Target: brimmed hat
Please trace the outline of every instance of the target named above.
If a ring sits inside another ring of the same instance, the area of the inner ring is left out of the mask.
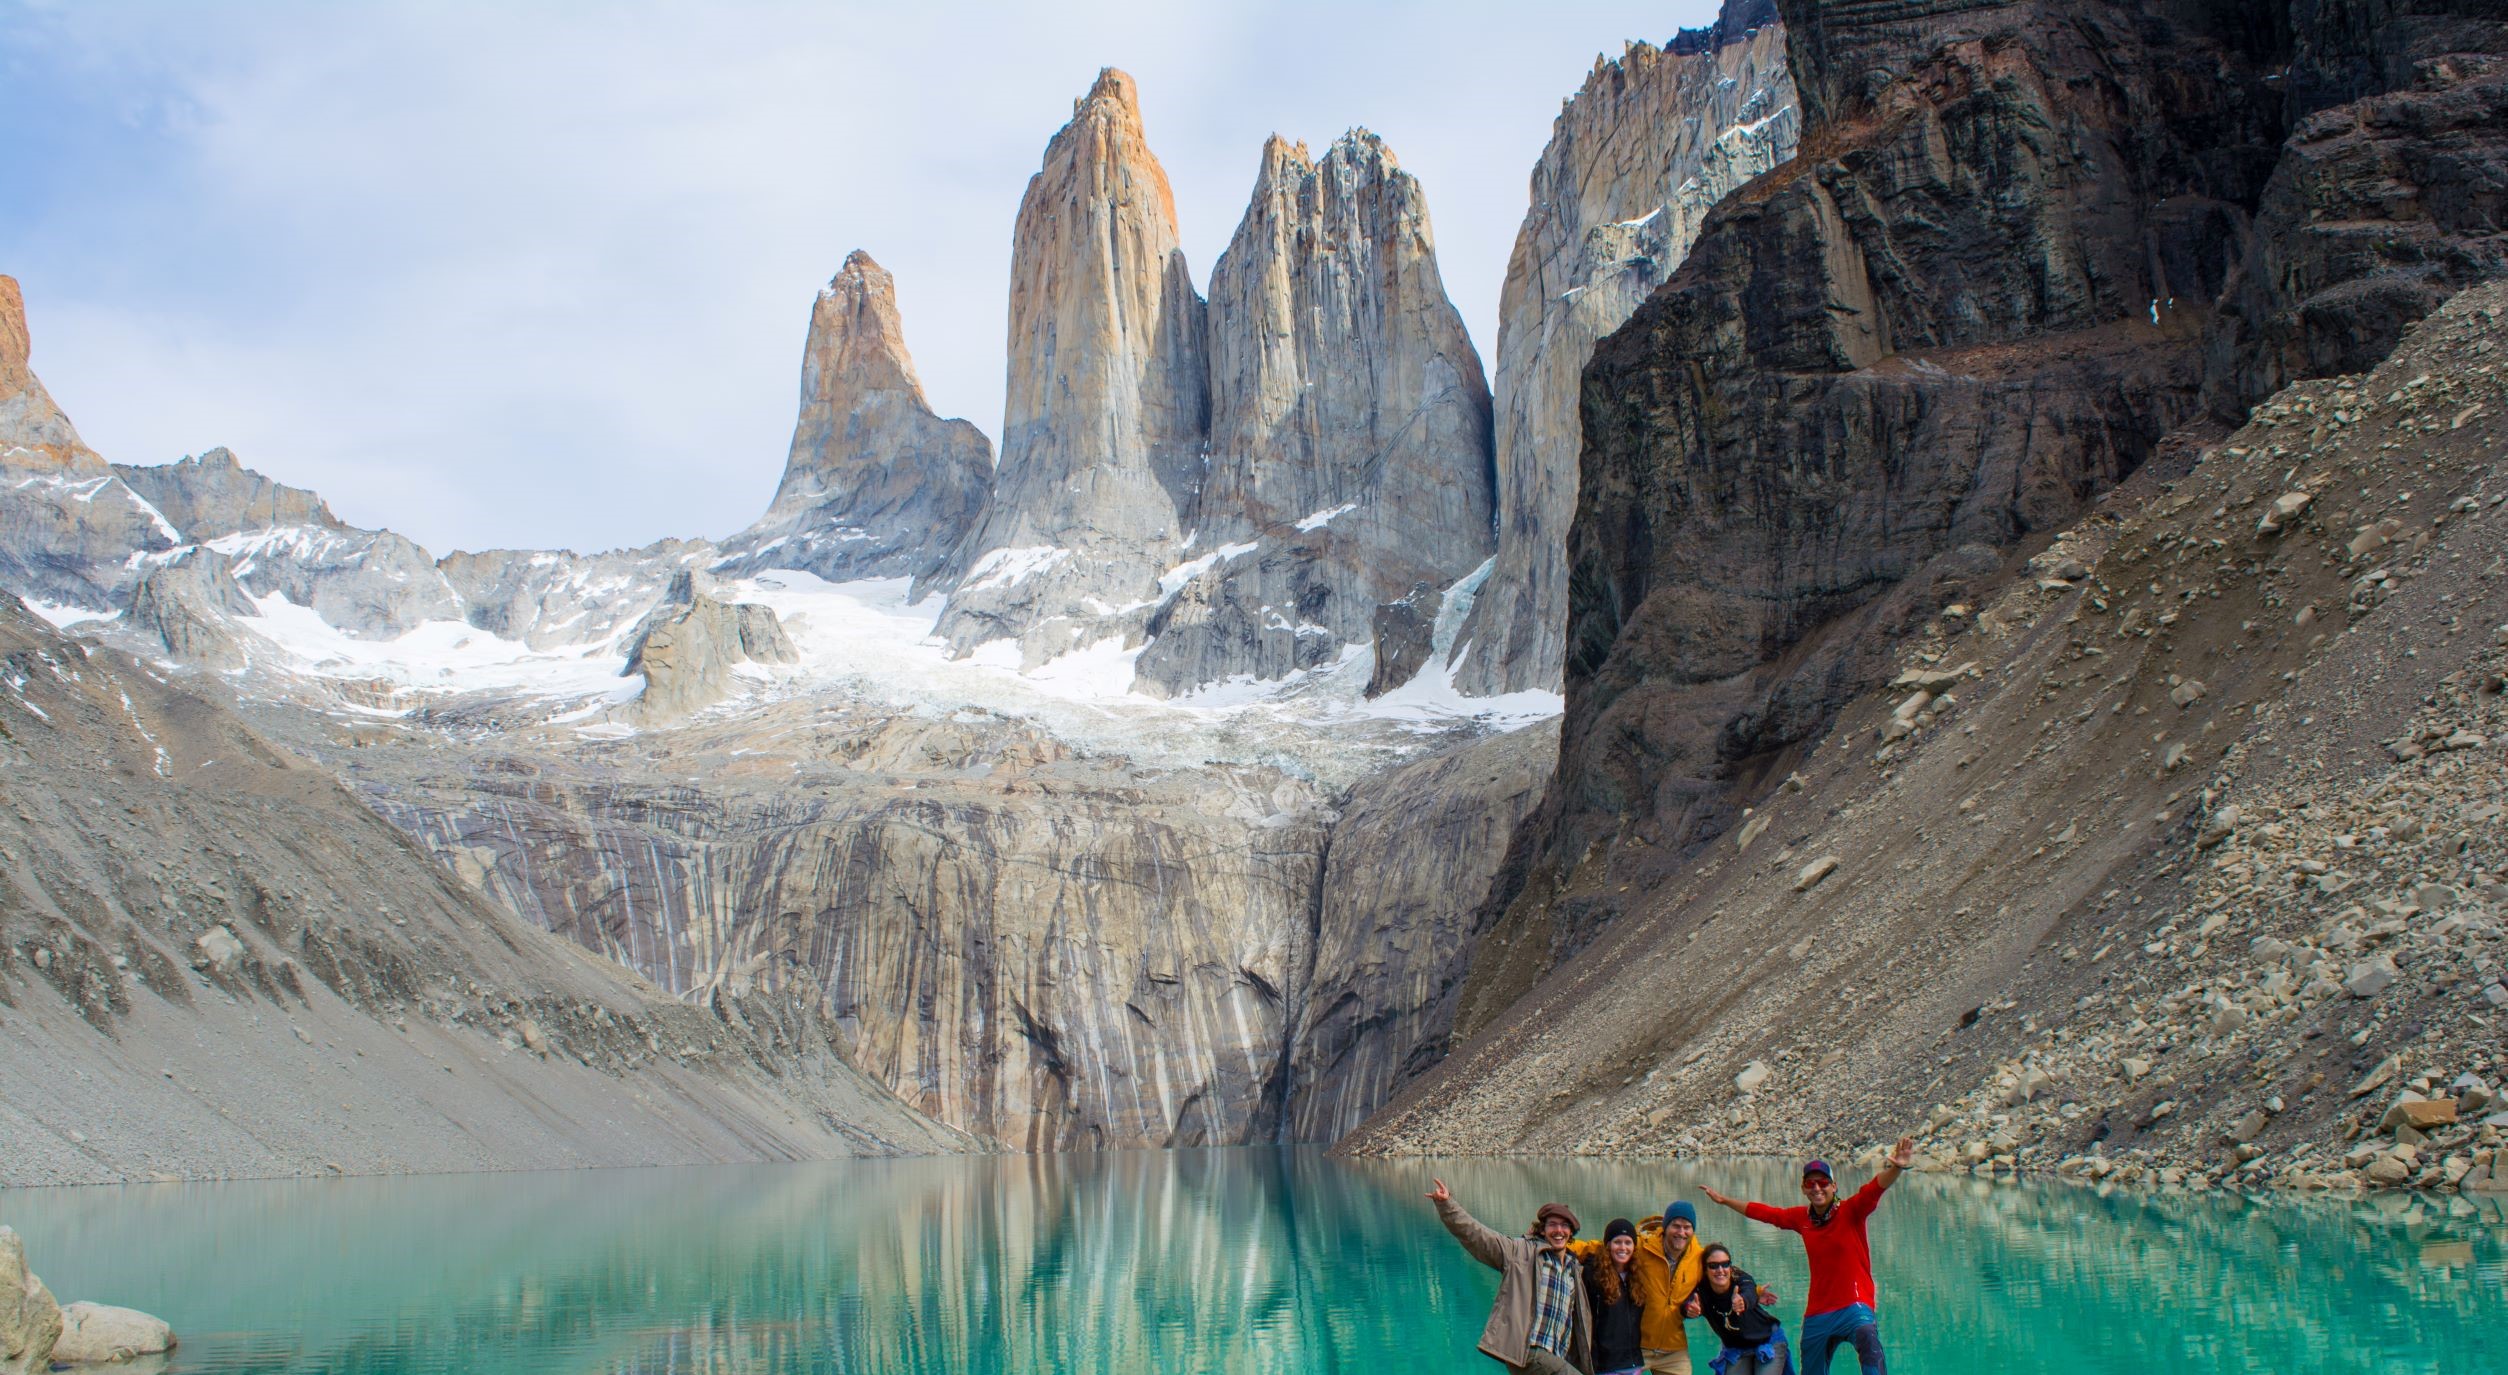
[[[1555,1202],[1542,1204],[1536,1213],[1536,1230],[1540,1229],[1554,1216],[1564,1220],[1572,1233],[1582,1229],[1577,1215],[1567,1205]]]
[[[1834,1182],[1834,1177],[1830,1165],[1825,1160],[1815,1159],[1808,1162],[1803,1166],[1802,1175],[1807,1178],[1816,1175]]]

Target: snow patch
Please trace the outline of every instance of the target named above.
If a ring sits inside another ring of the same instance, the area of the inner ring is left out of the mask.
[[[1332,508],[1315,512],[1296,522],[1295,527],[1299,532],[1310,532],[1329,524],[1335,518],[1356,509],[1358,503],[1348,502]]]
[[[969,571],[968,577],[959,588],[961,592],[1016,585],[1028,578],[1056,567],[1070,557],[1069,549],[1050,546],[1031,546],[994,550],[984,555]]]

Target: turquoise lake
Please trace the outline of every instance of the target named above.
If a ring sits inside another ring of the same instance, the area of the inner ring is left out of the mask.
[[[1472,1350],[1496,1280],[1443,1234],[1422,1194],[1435,1173],[1492,1226],[1521,1227],[1546,1197],[1571,1202],[1593,1236],[1612,1215],[1655,1210],[1703,1182],[1778,1200],[1791,1183],[1775,1165],[1668,1166],[1584,1161],[1342,1162],[1314,1152],[1247,1149],[622,1171],[0,1191],[0,1219],[23,1233],[34,1265],[58,1295],[140,1307],[171,1320],[183,1342],[167,1371],[470,1375],[480,1372],[753,1375],[789,1372],[1354,1372],[1498,1369]],[[2495,1198],[2244,1198],[1909,1176],[1881,1206],[1872,1236],[1894,1372],[2447,1371],[2508,1369],[2508,1222]],[[1783,1293],[1789,1326],[1798,1318],[1803,1265],[1792,1237],[1703,1206],[1704,1232]],[[1695,1349],[1713,1347],[1703,1323],[1690,1324]]]

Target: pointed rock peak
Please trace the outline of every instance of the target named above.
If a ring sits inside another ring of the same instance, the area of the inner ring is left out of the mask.
[[[30,339],[20,284],[12,277],[0,274],[0,399],[5,399],[25,390],[29,377]]]
[[[857,248],[849,252],[829,284],[829,291],[854,290],[893,296],[894,285],[893,278],[867,251]]]
[[[1262,151],[1254,194],[1259,198],[1284,185],[1292,185],[1313,173],[1313,160],[1304,141],[1291,141],[1274,132],[1267,138]]]
[[[848,253],[841,268],[820,294],[813,316],[805,367],[805,407],[813,399],[848,399],[875,391],[909,392],[916,406],[927,404],[904,341],[893,276],[861,249]]]
[[[1136,81],[1127,73],[1111,66],[1102,68],[1088,93],[1074,102],[1073,117],[1076,121],[1098,111],[1114,113],[1138,121],[1139,113]]]
[[[1347,131],[1336,140],[1328,156],[1336,156],[1346,162],[1359,163],[1396,171],[1401,166],[1393,152],[1380,136],[1362,125]]]

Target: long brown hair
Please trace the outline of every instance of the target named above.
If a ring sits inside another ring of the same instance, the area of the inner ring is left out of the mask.
[[[1606,1307],[1621,1302],[1627,1291],[1623,1283],[1622,1269],[1611,1256],[1607,1237],[1602,1247],[1586,1263],[1586,1277],[1588,1285],[1599,1304]]]

